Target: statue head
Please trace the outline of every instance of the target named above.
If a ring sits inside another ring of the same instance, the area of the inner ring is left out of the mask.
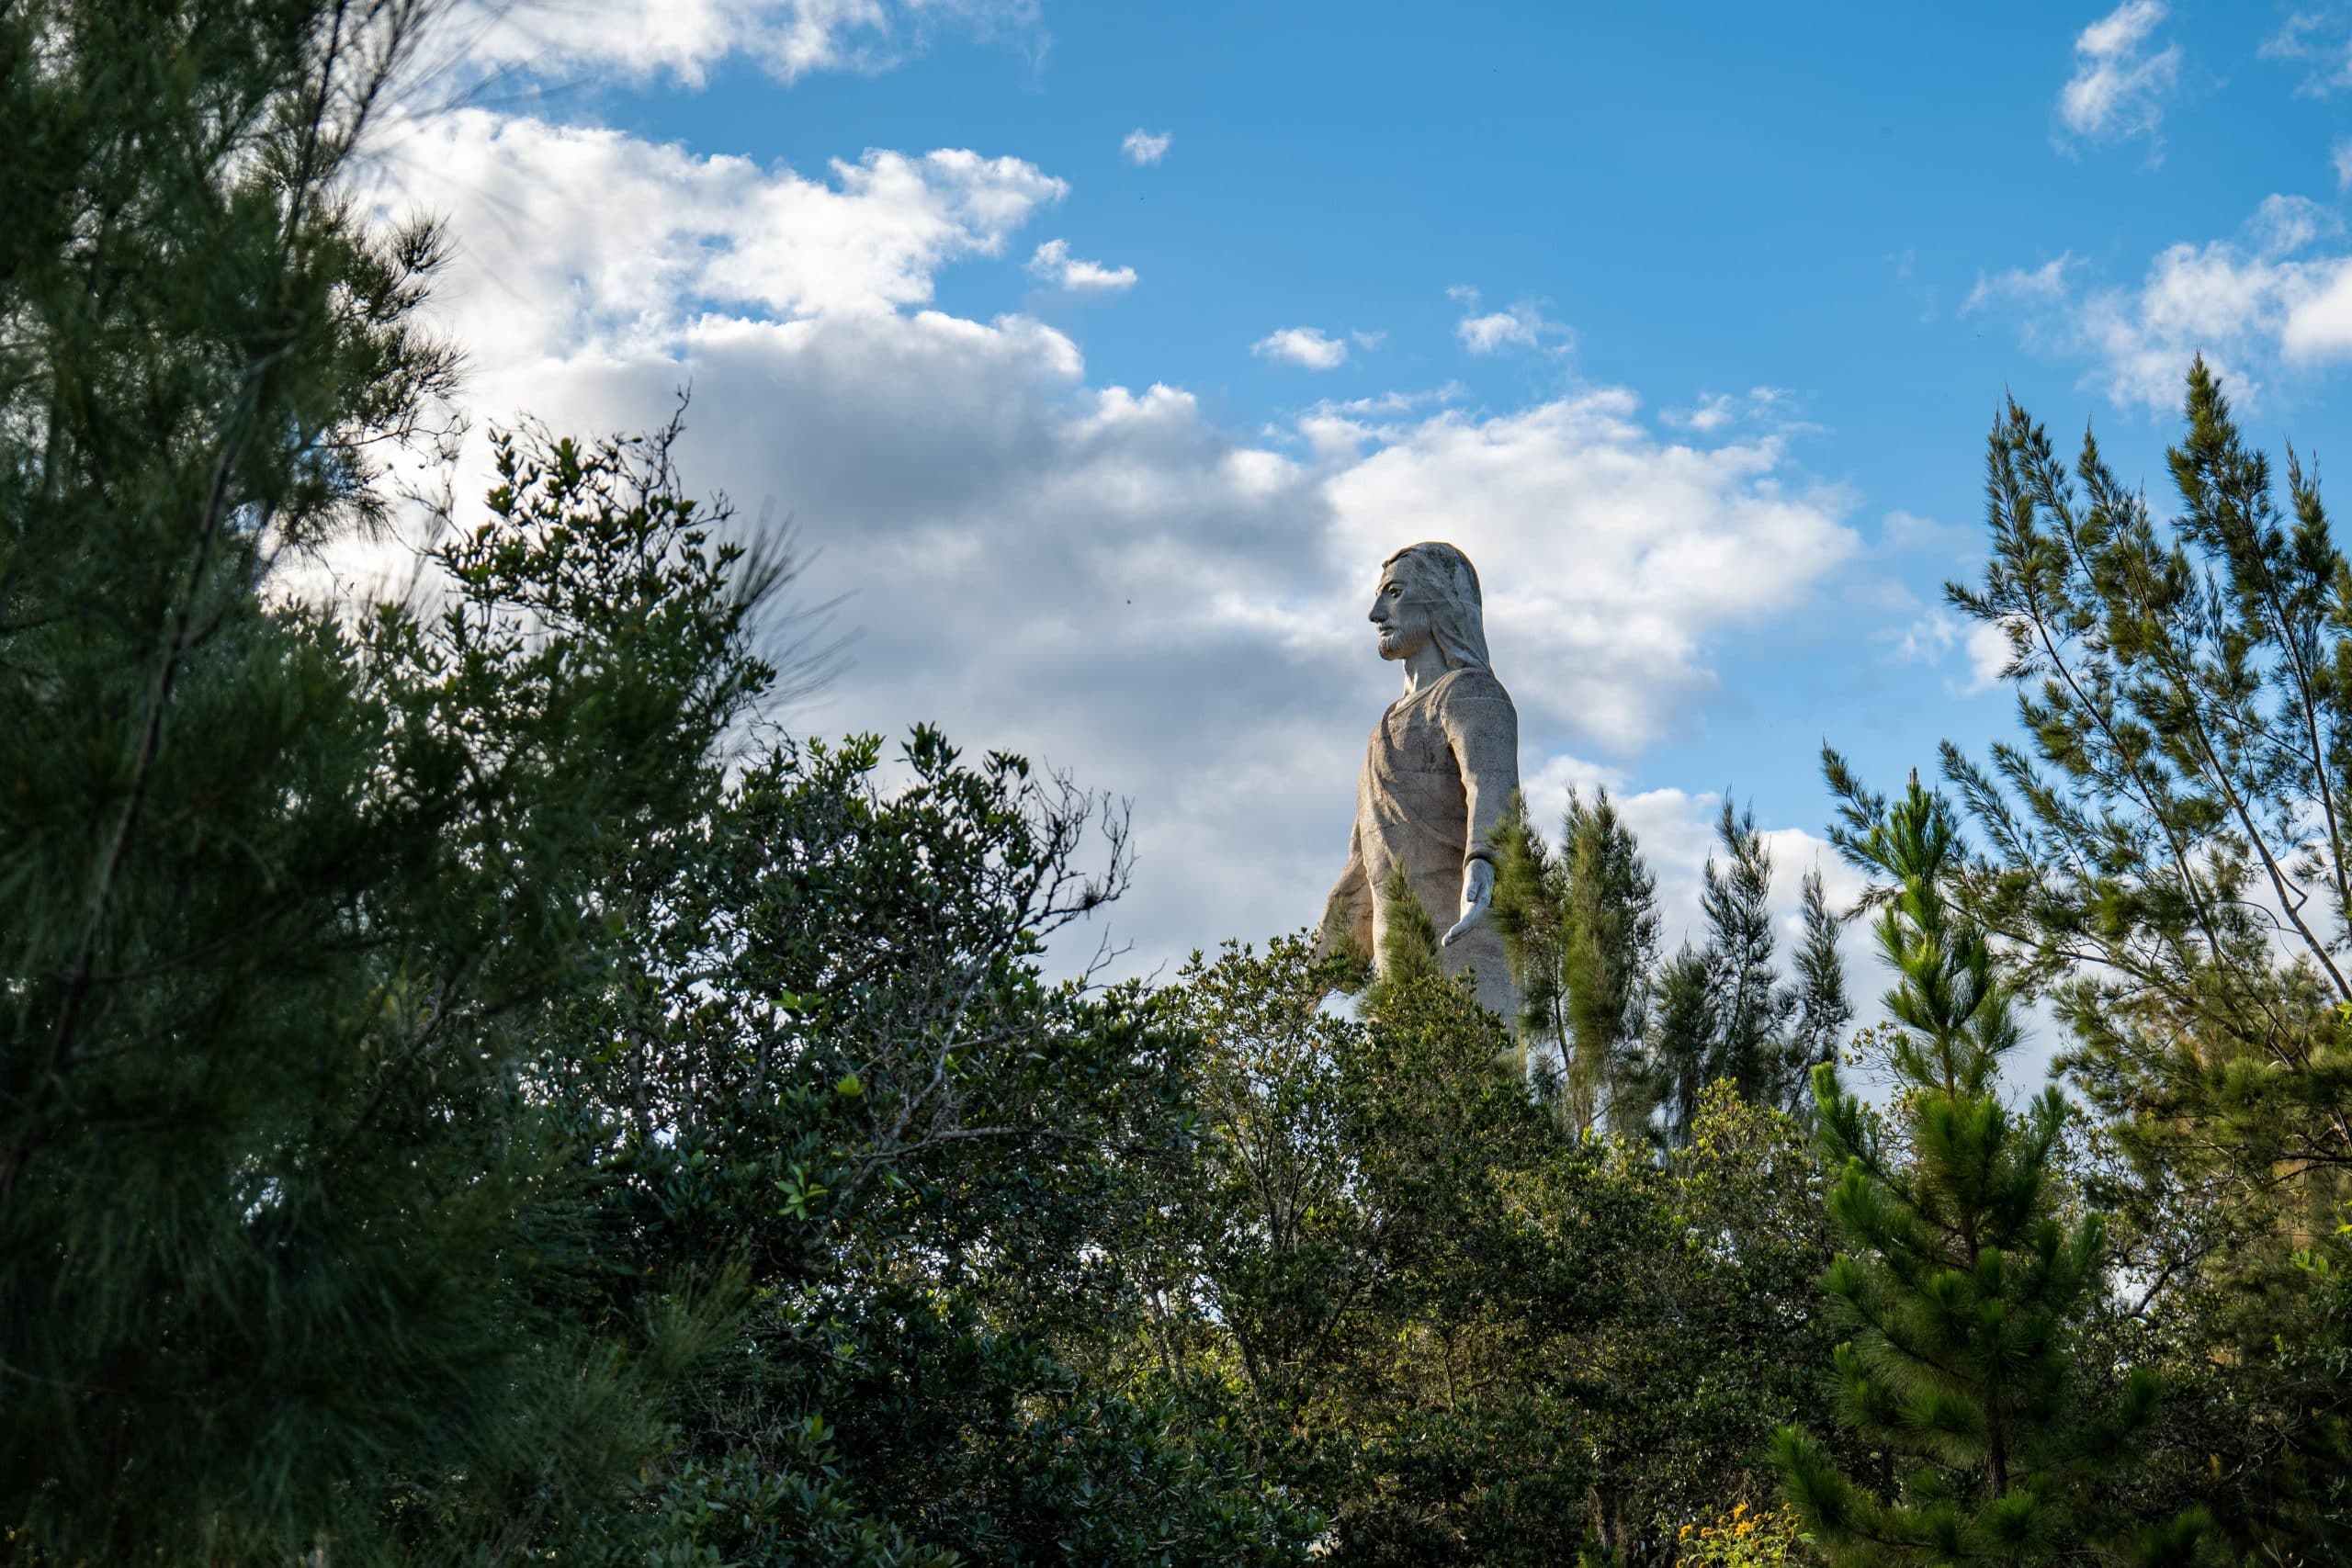
[[[1427,643],[1434,643],[1448,669],[1490,668],[1484,631],[1481,592],[1474,566],[1457,547],[1444,542],[1424,541],[1404,547],[1383,562],[1382,578],[1370,617],[1380,629],[1380,655],[1388,660],[1408,660]]]

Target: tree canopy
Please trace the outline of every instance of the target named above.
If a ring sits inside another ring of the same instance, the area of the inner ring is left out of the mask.
[[[1123,810],[1011,753],[965,754],[940,728],[831,740],[786,728],[792,563],[678,472],[680,423],[637,436],[493,430],[483,496],[405,492],[395,456],[447,466],[458,345],[419,324],[441,236],[357,211],[345,178],[433,8],[423,0],[26,0],[0,17],[0,1556],[38,1568],[101,1563],[1005,1564],[2325,1562],[2352,1528],[2347,1068],[2352,581],[2309,469],[2290,452],[2282,494],[2202,362],[2191,367],[2168,523],[2086,444],[2071,469],[2014,404],[1989,442],[1990,560],[1952,601],[2008,639],[2020,736],[1883,799],[1829,755],[1837,845],[1872,886],[1849,912],[1804,869],[1792,918],[1754,813],[1724,801],[1694,938],[1666,953],[1657,883],[1621,801],[1571,794],[1556,844],[1518,807],[1501,828],[1494,913],[1528,1007],[1498,1020],[1439,969],[1436,928],[1405,887],[1384,974],[1294,934],[1227,941],[1161,981],[1051,966],[1133,872]],[[427,542],[403,594],[310,589],[293,569],[396,519]],[[1892,979],[1883,1021],[1857,1035],[1838,932],[1867,914]],[[2003,1082],[2025,1006],[2046,996],[2067,1039],[2054,1084]]]

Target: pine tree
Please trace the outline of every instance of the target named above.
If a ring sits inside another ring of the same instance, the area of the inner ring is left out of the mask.
[[[1794,974],[1786,1004],[1792,1020],[1771,1099],[1779,1107],[1802,1120],[1809,1120],[1813,1106],[1810,1085],[1812,1068],[1837,1060],[1844,1032],[1853,1015],[1838,946],[1838,920],[1828,906],[1818,868],[1807,872],[1803,882],[1804,938],[1793,956]]]
[[[1673,1145],[1687,1145],[1701,1108],[1702,1093],[1711,1079],[1710,1066],[1716,1050],[1715,987],[1707,954],[1685,943],[1660,968],[1655,982],[1648,1054],[1654,1078],[1652,1093],[1663,1115],[1657,1132]]]
[[[413,321],[435,250],[431,229],[370,230],[336,186],[425,8],[408,0],[218,5],[175,0],[35,0],[0,8],[0,1540],[32,1562],[339,1562],[492,1560],[614,1500],[663,1441],[659,1385],[710,1320],[666,1301],[609,1335],[561,1310],[583,1264],[566,1127],[524,1080],[553,998],[601,981],[613,943],[613,870],[655,825],[689,818],[724,775],[713,743],[764,675],[743,642],[753,593],[661,476],[632,492],[621,453],[513,446],[487,516],[447,536],[441,604],[317,606],[287,591],[275,563],[385,515],[378,462],[433,415],[455,356]]]
[[[1658,930],[1654,877],[1642,859],[1637,840],[1604,789],[1589,803],[1572,789],[1563,823],[1561,851],[1554,855],[1517,807],[1498,832],[1499,858],[1495,912],[1523,1000],[1520,1032],[1552,1062],[1553,1089],[1564,1125],[1578,1134],[1601,1122],[1623,1131],[1644,1125],[1654,1109],[1643,1049],[1649,973],[1654,964]]]
[[[1385,992],[1401,984],[1441,975],[1439,929],[1400,863],[1393,866],[1384,886],[1386,927],[1381,934],[1382,966],[1363,992],[1366,1011],[1376,1011]]]
[[[1566,980],[1575,1069],[1569,1077],[1579,1106],[1605,1112],[1608,1126],[1622,1133],[1645,1125],[1654,1109],[1643,1054],[1647,976],[1655,962],[1659,925],[1653,876],[1643,861],[1634,837],[1603,788],[1589,807],[1572,790],[1563,831],[1567,897],[1564,921],[1563,970]]]
[[[1833,836],[1855,864],[1884,879],[1876,940],[1897,981],[1886,1002],[1902,1032],[1891,1053],[1898,1088],[1883,1117],[1841,1086],[1834,1062],[1815,1067],[1822,1149],[1836,1174],[1826,1205],[1847,1246],[1822,1282],[1853,1335],[1835,1354],[1838,1416],[1867,1441],[1910,1462],[1897,1497],[1882,1498],[1839,1472],[1818,1439],[1793,1427],[1779,1431],[1773,1447],[1790,1500],[1838,1564],[2052,1562],[2087,1548],[2101,1524],[2088,1482],[2154,1408],[2154,1379],[2131,1374],[2106,1410],[2090,1410],[2075,1335],[2101,1282],[2102,1228],[2096,1215],[2064,1216],[2052,1177],[2066,1106],[2054,1088],[2015,1113],[1997,1096],[2000,1062],[2019,1042],[2010,991],[1982,930],[1951,909],[1946,891],[1962,852],[1949,807],[1917,783],[1892,806],[1858,789],[1833,754],[1829,773],[1845,798],[1847,824]],[[2193,1520],[2149,1546],[2177,1551],[2194,1535]]]
[[[1530,1077],[1541,1096],[1564,1108],[1573,1048],[1566,964],[1567,888],[1566,865],[1526,816],[1524,796],[1515,796],[1496,832],[1497,873],[1489,918],[1496,921],[1521,1000],[1521,1014],[1512,1021],[1529,1057]]]
[[[1718,842],[1726,859],[1720,865],[1712,854],[1704,871],[1702,905],[1709,933],[1705,954],[1710,972],[1715,1041],[1705,1066],[1708,1079],[1729,1078],[1744,1099],[1773,1100],[1791,1000],[1778,986],[1773,924],[1769,906],[1772,864],[1751,811],[1737,812],[1727,799],[1717,825]]]
[[[2118,1221],[2118,1246],[2145,1286],[2133,1315],[2168,1352],[2169,1411],[2205,1402],[2163,1446],[2174,1495],[2211,1497],[2237,1551],[2276,1561],[2324,1560],[2345,1538],[2352,1437],[2336,1337],[2295,1257],[2311,1236],[2335,1227],[2352,1160],[2352,562],[2335,539],[2315,467],[2289,448],[2278,464],[2248,442],[2211,367],[2199,357],[2188,367],[2179,438],[2166,452],[2174,504],[2164,510],[2111,465],[2089,433],[2069,455],[2014,400],[1996,417],[1986,448],[1987,552],[1977,581],[1947,586],[1953,607],[2007,644],[2019,735],[1975,759],[1947,743],[1941,763],[1986,851],[1954,893],[2046,991],[2068,1037],[2055,1065],[2119,1156],[2086,1175]]]

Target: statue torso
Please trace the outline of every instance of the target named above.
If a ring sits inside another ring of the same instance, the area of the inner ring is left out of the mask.
[[[1487,838],[1518,787],[1516,718],[1510,696],[1489,671],[1464,667],[1451,671],[1391,704],[1373,728],[1360,778],[1356,841],[1373,888],[1379,889],[1392,866],[1400,863],[1433,912],[1452,908],[1466,856],[1487,850]]]

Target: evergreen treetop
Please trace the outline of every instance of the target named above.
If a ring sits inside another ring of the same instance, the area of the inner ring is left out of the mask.
[[[1908,1462],[1894,1496],[1882,1496],[1838,1469],[1815,1438],[1788,1427],[1774,1440],[1789,1498],[1839,1563],[2005,1563],[2056,1561],[2113,1533],[2090,1483],[2153,1411],[2156,1380],[2143,1371],[2128,1375],[2112,1407],[2091,1409],[2076,1332],[2102,1282],[2102,1227],[2095,1214],[2067,1214],[2052,1176],[2066,1106],[2053,1087],[2014,1112],[1997,1096],[1999,1065],[2018,1041],[2011,990],[1982,931],[1951,908],[1947,892],[1961,850],[1950,807],[1916,782],[1892,804],[1862,792],[1831,753],[1828,772],[1847,805],[1838,847],[1879,881],[1878,945],[1896,978],[1885,1004],[1899,1024],[1893,1103],[1879,1112],[1841,1085],[1835,1063],[1815,1067],[1821,1148],[1835,1175],[1826,1202],[1845,1246],[1822,1284],[1853,1336],[1835,1354],[1838,1417],[1860,1436]]]

